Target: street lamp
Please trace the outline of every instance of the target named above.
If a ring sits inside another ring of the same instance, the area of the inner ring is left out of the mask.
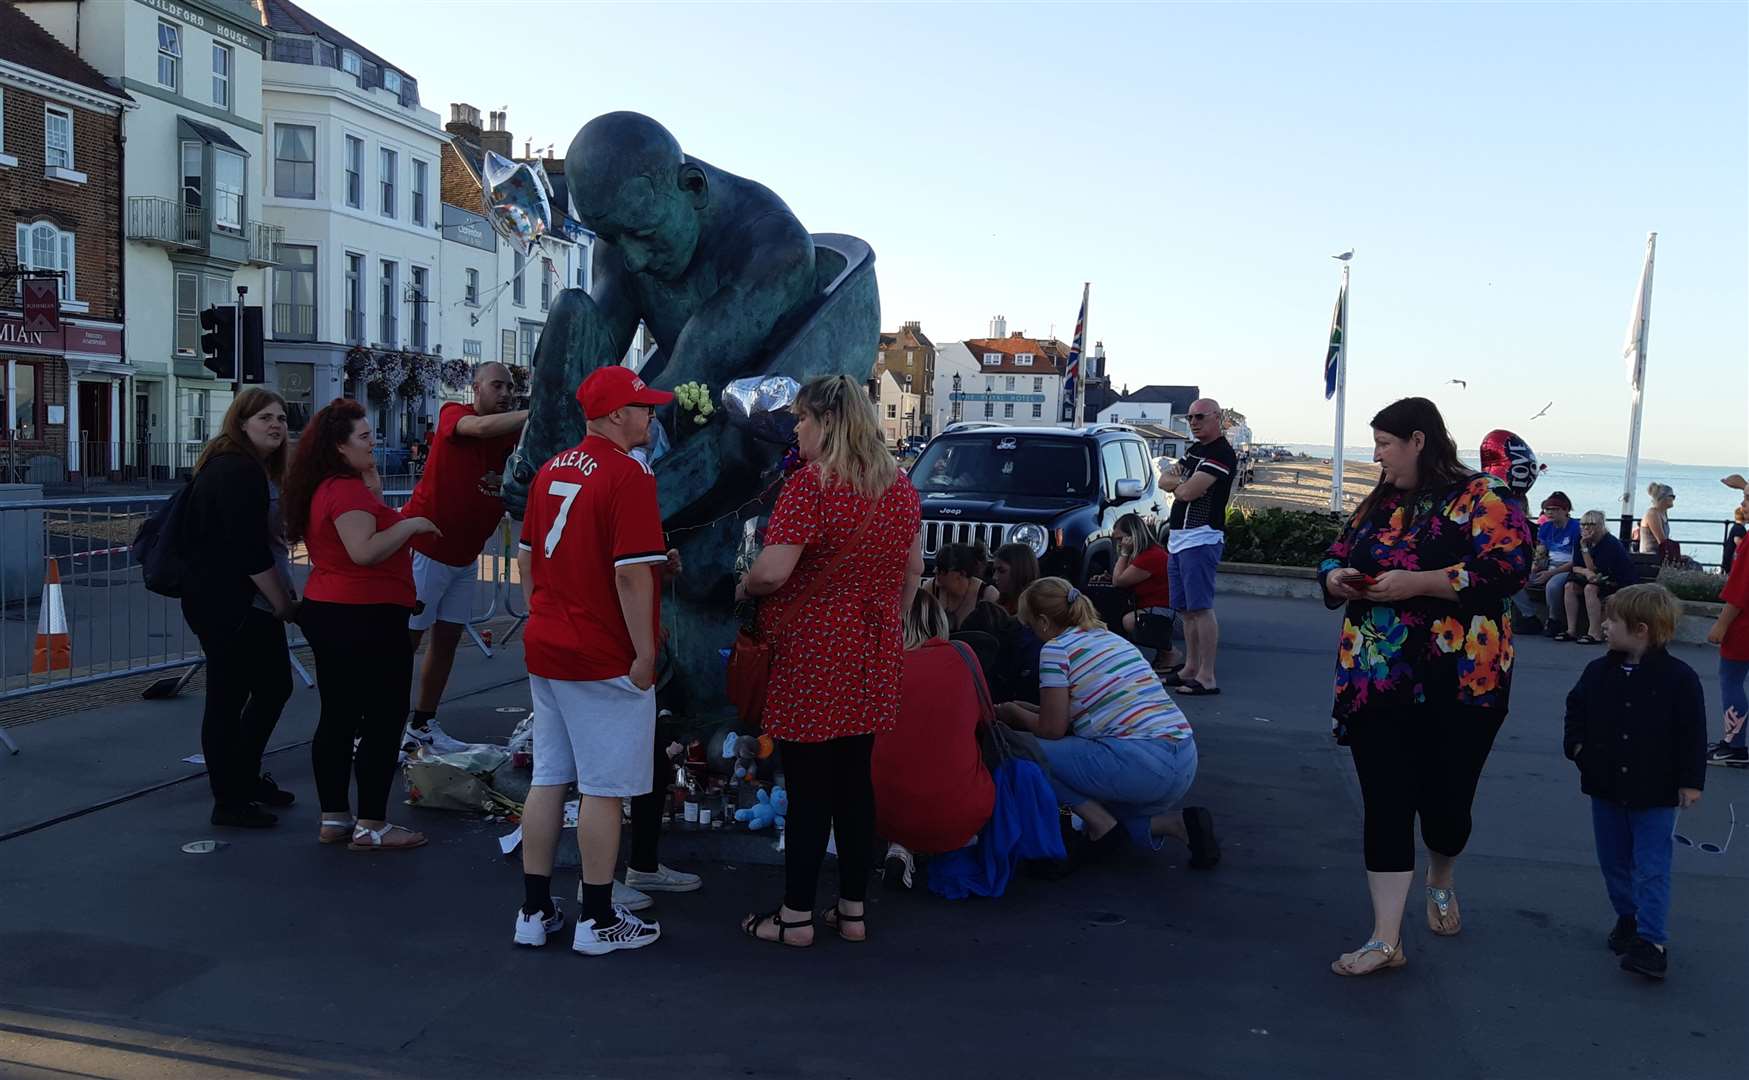
[[[952,378],[951,422],[958,423],[961,419],[961,375],[957,373]]]

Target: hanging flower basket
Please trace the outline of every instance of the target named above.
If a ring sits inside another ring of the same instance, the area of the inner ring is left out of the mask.
[[[436,389],[442,363],[438,357],[432,354],[407,351],[399,354],[394,358],[399,368],[396,390],[401,399],[410,400],[422,398]]]
[[[393,385],[401,378],[400,366],[393,353],[374,353],[362,347],[353,347],[346,355],[345,369],[348,385],[364,381],[367,397],[373,401],[381,401],[387,398]]]
[[[513,383],[513,393],[518,397],[525,397],[529,394],[530,376],[530,369],[525,366],[510,364],[506,365],[512,375]]]
[[[467,360],[459,358],[442,359],[439,364],[439,379],[443,386],[453,391],[461,391],[471,384],[472,367]]]

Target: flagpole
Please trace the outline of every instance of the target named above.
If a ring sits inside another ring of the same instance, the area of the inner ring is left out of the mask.
[[[1341,340],[1337,358],[1335,422],[1332,468],[1331,510],[1339,514],[1344,511],[1344,438],[1346,363],[1349,350],[1350,334],[1348,322],[1348,293],[1350,266],[1348,260],[1343,260],[1340,307],[1338,316],[1341,333]]]
[[[1078,364],[1073,390],[1073,408],[1071,428],[1078,427],[1084,422],[1082,411],[1083,387],[1086,381],[1087,358],[1084,354],[1086,337],[1087,311],[1089,304],[1090,282],[1084,282],[1084,292],[1081,317],[1074,346],[1078,354]]]
[[[1620,537],[1624,544],[1631,539],[1634,516],[1634,507],[1642,418],[1644,382],[1649,340],[1649,325],[1655,252],[1656,232],[1649,232],[1646,254],[1630,324],[1626,352],[1630,361],[1629,370],[1632,390],[1629,440],[1621,500]]]

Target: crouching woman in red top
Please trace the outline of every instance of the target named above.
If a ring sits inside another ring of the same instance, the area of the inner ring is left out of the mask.
[[[910,889],[915,872],[911,853],[938,854],[965,846],[990,821],[996,788],[981,755],[977,737],[979,725],[993,723],[994,716],[981,668],[969,647],[949,641],[948,617],[938,601],[926,591],[917,591],[904,623],[904,665],[897,727],[875,737],[872,762],[877,834],[888,840],[887,881]]]
[[[360,404],[339,398],[312,417],[302,435],[282,495],[288,538],[305,542],[312,566],[300,619],[318,665],[321,714],[311,751],[322,814],[319,840],[324,843],[348,841],[351,850],[373,852],[411,849],[426,844],[424,835],[386,822],[386,807],[397,761],[402,723],[408,710],[413,651],[405,626],[416,602],[408,543],[414,536],[438,531],[428,518],[406,518],[383,503],[380,477],[374,463],[372,430]],[[350,817],[350,778],[356,772],[359,817]]]

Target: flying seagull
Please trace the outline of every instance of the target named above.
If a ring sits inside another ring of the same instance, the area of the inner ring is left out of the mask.
[[[1531,417],[1530,420],[1534,420],[1540,418],[1548,413],[1554,402],[1550,401],[1536,414]]]
[[[1447,381],[1450,384],[1456,384],[1467,390],[1467,381],[1454,378]]]
[[[1354,254],[1353,250],[1349,249],[1343,253],[1331,256],[1334,259],[1346,262],[1351,260]]]

